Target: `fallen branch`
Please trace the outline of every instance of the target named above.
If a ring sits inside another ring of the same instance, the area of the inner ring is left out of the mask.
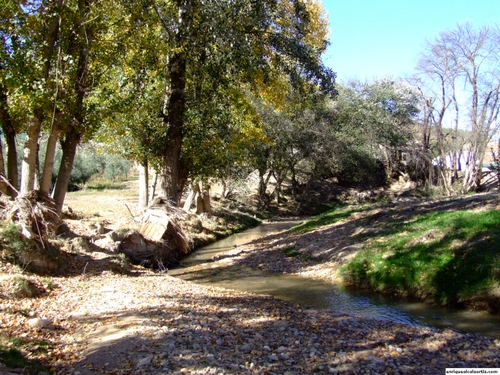
[[[13,185],[2,175],[0,175],[0,179],[9,186],[12,190],[16,192],[17,195],[19,195],[19,191],[13,187]]]

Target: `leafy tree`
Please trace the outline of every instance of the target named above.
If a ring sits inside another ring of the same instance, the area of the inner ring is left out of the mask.
[[[71,7],[66,8],[67,15],[60,41],[64,64],[61,68],[62,76],[64,80],[61,84],[59,102],[61,106],[61,115],[59,124],[61,144],[63,153],[56,184],[53,195],[59,210],[62,208],[74,161],[78,144],[83,140],[91,138],[101,123],[103,114],[108,110],[106,102],[100,103],[98,94],[102,88],[103,78],[111,66],[119,61],[121,55],[120,28],[114,22],[120,19],[121,13],[116,11],[113,1],[105,1],[101,2],[80,0]]]
[[[265,2],[253,2],[247,1],[235,2],[201,3],[180,0],[155,5],[153,11],[157,13],[162,25],[164,37],[161,41],[166,44],[167,58],[166,91],[163,118],[167,132],[162,158],[162,193],[174,201],[179,200],[179,189],[186,173],[181,170],[181,152],[186,133],[186,106],[189,91],[194,93],[208,89],[217,94],[221,92],[216,87],[222,85],[239,88],[244,83],[249,83],[249,89],[255,89],[259,82],[268,82],[273,67],[279,67],[282,73],[298,88],[305,90],[315,84],[321,85],[325,90],[333,90],[333,74],[322,66],[319,58],[321,51],[309,44],[306,39],[308,22],[310,15],[302,1]],[[210,85],[202,80],[208,77]]]
[[[352,81],[344,85],[339,85],[337,98],[315,108],[309,115],[303,117],[305,133],[297,147],[307,162],[303,165],[307,166],[309,180],[326,177],[335,177],[342,183],[361,183],[370,185],[383,183],[387,177],[399,172],[399,152],[411,139],[412,124],[417,112],[417,97],[408,85],[388,79],[371,82]]]
[[[24,20],[20,29],[20,35],[15,35],[16,41],[11,43],[18,48],[18,53],[24,56],[23,67],[23,76],[25,80],[23,90],[29,101],[28,107],[31,111],[26,124],[26,134],[21,175],[21,193],[25,193],[33,189],[35,185],[35,176],[37,163],[38,141],[47,110],[50,104],[50,89],[49,80],[60,29],[61,16],[63,9],[63,0],[56,0],[47,2],[36,1],[17,8],[17,20]]]
[[[0,121],[6,142],[7,160],[7,175],[11,189],[7,192],[11,197],[15,196],[19,187],[18,157],[16,143],[16,136],[21,129],[19,122],[22,117],[21,108],[25,111],[29,104],[26,100],[26,90],[32,86],[28,66],[23,57],[25,54],[21,47],[23,39],[22,35],[25,30],[26,18],[19,3],[15,1],[5,1],[0,9],[0,40],[1,44],[0,55]]]

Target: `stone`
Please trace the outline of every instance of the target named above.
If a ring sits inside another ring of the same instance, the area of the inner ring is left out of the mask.
[[[149,365],[152,361],[153,357],[154,356],[150,355],[144,358],[139,361],[137,367],[141,367]]]
[[[240,351],[248,353],[252,351],[252,346],[249,344],[245,344],[240,347]]]
[[[50,321],[48,319],[44,318],[35,318],[28,320],[28,322],[27,322],[30,327],[37,328],[42,328],[47,327],[50,325]]]

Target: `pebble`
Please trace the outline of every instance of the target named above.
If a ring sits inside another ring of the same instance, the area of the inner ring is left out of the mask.
[[[43,318],[33,318],[29,320],[28,319],[27,323],[30,327],[35,328],[42,328],[50,326],[51,323],[49,319]]]
[[[245,344],[240,347],[240,350],[243,352],[251,352],[252,348],[253,347],[249,344]]]
[[[153,356],[154,355],[150,355],[146,357],[142,359],[141,359],[137,365],[137,367],[142,367],[148,365],[152,362]]]

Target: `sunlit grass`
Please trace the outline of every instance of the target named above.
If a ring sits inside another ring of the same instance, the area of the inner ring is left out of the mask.
[[[379,232],[385,235],[377,240],[376,236],[365,242],[365,248],[342,270],[344,279],[353,284],[381,291],[424,298],[443,304],[463,302],[474,296],[484,294],[500,279],[500,211],[492,210],[481,212],[464,211],[448,212],[437,212],[415,215],[409,223],[398,221],[388,221],[385,228]]]
[[[306,220],[300,224],[291,228],[290,231],[295,232],[302,233],[306,233],[315,230],[319,227],[336,223],[340,221],[348,218],[355,213],[363,212],[368,210],[373,209],[373,205],[358,205],[354,206],[350,205],[340,205],[335,208],[314,217],[310,219]]]

